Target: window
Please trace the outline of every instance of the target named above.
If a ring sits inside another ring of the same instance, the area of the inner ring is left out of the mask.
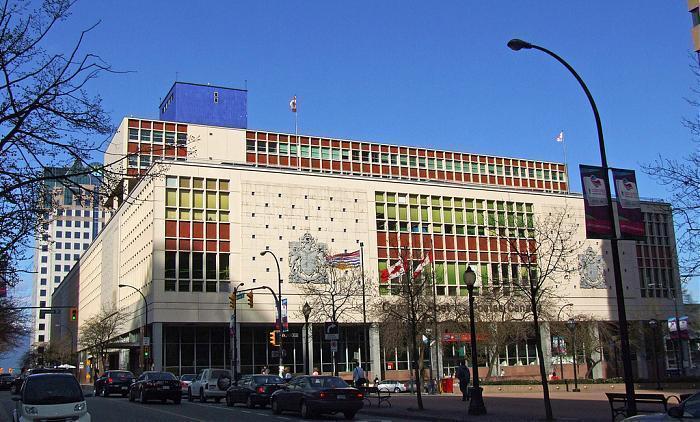
[[[54,282],[56,283],[60,283],[61,279],[60,276],[55,276],[54,278]]]
[[[214,95],[213,100],[215,104],[218,104],[219,100],[219,95],[218,91],[214,91]]]
[[[40,296],[45,297],[46,295],[46,290],[40,290]]]
[[[40,281],[41,285],[45,285],[47,284],[47,280],[46,278],[42,278]]]

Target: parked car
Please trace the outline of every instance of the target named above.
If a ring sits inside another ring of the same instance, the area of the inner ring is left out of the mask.
[[[159,400],[164,404],[167,400],[171,400],[176,404],[181,404],[181,399],[180,382],[172,373],[168,372],[146,371],[131,385],[128,396],[130,401],[134,401],[138,398],[141,403],[146,403],[150,400]]]
[[[184,374],[179,377],[181,389],[181,393],[184,395],[188,393],[188,389],[192,381],[197,375],[198,374]]]
[[[655,421],[674,421],[690,419],[700,419],[700,391],[684,399],[678,406],[670,407],[666,413],[660,413],[643,415],[639,415],[627,418],[622,421],[646,421],[650,422]]]
[[[248,408],[253,408],[256,406],[266,407],[269,403],[270,397],[273,392],[283,388],[286,384],[284,380],[280,377],[275,375],[245,375],[227,389],[226,396],[226,402],[227,406],[232,406],[236,403],[245,403]]]
[[[273,413],[278,415],[284,411],[290,411],[299,412],[303,418],[310,418],[318,414],[330,414],[343,413],[346,419],[353,419],[355,415],[363,406],[363,394],[358,390],[349,386],[342,378],[331,376],[300,376],[291,380],[284,389],[276,390],[271,397],[271,405]]]
[[[20,397],[12,397],[18,403],[13,413],[13,422],[36,421],[51,421],[66,420],[84,422],[91,422],[91,417],[87,410],[87,404],[80,385],[77,380],[72,374],[62,373],[40,373],[26,376]]]
[[[384,380],[379,382],[378,386],[377,386],[380,391],[392,392],[396,393],[408,391],[406,385],[402,382],[395,380]]]
[[[0,390],[10,390],[11,387],[13,383],[15,377],[12,374],[8,373],[2,373],[4,374],[0,374]]]
[[[135,377],[131,372],[122,370],[108,370],[101,376],[95,380],[94,385],[95,396],[100,395],[107,398],[110,394],[121,394],[123,398],[127,396],[131,385]]]
[[[232,377],[230,370],[208,368],[201,371],[191,383],[188,389],[188,399],[190,402],[194,400],[194,397],[198,397],[201,403],[205,403],[211,397],[217,403],[226,396],[226,392],[231,382]]]

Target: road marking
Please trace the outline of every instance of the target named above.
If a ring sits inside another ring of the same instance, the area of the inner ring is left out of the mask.
[[[149,406],[145,404],[140,403],[136,403],[136,405],[158,412],[166,414],[193,421],[200,422],[207,422],[206,420],[198,419],[186,416],[176,413],[164,410]],[[116,403],[123,403],[128,404],[131,402],[125,401],[113,401]]]

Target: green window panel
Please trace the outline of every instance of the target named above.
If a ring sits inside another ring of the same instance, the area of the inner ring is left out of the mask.
[[[441,233],[443,232],[441,224],[434,224],[433,223],[432,228],[433,233]]]
[[[455,285],[457,284],[456,271],[456,267],[457,267],[455,263],[448,263],[447,266],[447,277],[448,285]]]
[[[496,174],[499,175],[503,175],[503,166],[499,165],[497,165],[496,168]]]
[[[464,222],[464,214],[462,209],[456,209],[455,212],[455,223],[459,224],[463,224]]]
[[[444,160],[438,159],[436,161],[436,165],[437,169],[442,170],[444,169]]]
[[[322,148],[321,151],[321,158],[326,160],[331,158],[331,149],[329,148]]]
[[[395,165],[394,166],[398,165],[398,156],[396,155],[390,155],[390,161],[391,165]]]
[[[465,226],[459,225],[457,226],[456,227],[456,234],[460,235],[464,235],[465,233]]]
[[[464,274],[467,268],[467,264],[461,262],[458,266],[458,271],[457,269],[458,274],[459,284],[465,286],[466,286],[466,281],[464,278]]]
[[[435,222],[442,222],[442,217],[440,209],[433,209],[432,212],[432,221]]]
[[[217,184],[215,179],[207,179],[206,182],[206,189],[209,190],[216,190],[217,188]]]
[[[454,198],[454,204],[455,208],[464,208],[464,200],[461,198]]]
[[[290,145],[290,155],[296,156],[298,152],[298,146],[293,144],[294,145]]]
[[[401,155],[400,158],[400,164],[403,166],[407,166],[408,164],[408,156],[404,155]]]
[[[377,204],[375,207],[376,218],[384,219],[385,217],[384,205],[382,204]]]
[[[447,223],[452,223],[453,221],[453,210],[448,208],[444,208],[446,209],[443,209],[444,222]]]
[[[426,208],[422,208],[421,211],[421,217],[420,221],[423,222],[428,222],[429,220],[429,210]]]
[[[204,217],[204,212],[200,210],[194,210],[192,219],[195,221],[202,221]]]
[[[179,198],[180,202],[179,206],[188,208],[191,207],[191,194],[189,190],[180,190],[179,194]]]
[[[212,192],[207,192],[206,194],[206,198],[207,208],[210,209],[216,209],[216,193]]]
[[[381,164],[389,164],[389,154],[383,153],[385,154],[381,154]]]
[[[411,156],[410,158],[409,156],[409,166],[412,167],[417,167],[417,157],[415,157]]]
[[[403,205],[400,205],[399,208],[399,219],[402,221],[407,221],[408,219],[408,211],[407,206]]]
[[[527,216],[527,227],[529,228],[533,228],[534,226],[534,220],[533,215],[529,214]]]
[[[502,227],[506,225],[506,216],[505,212],[499,212],[498,215],[498,225]]]
[[[505,166],[505,175],[507,176],[511,176],[512,172],[512,168],[509,166]]]
[[[461,172],[462,170],[462,163],[459,161],[455,161],[454,164],[454,170],[458,172]]]
[[[226,210],[230,209],[229,208],[229,194],[227,193],[219,193],[219,209]]]
[[[386,194],[387,198],[387,202],[391,203],[395,203],[396,201],[396,194],[390,192]]]
[[[382,192],[376,192],[375,195],[375,202],[384,202],[384,193]]]
[[[446,170],[452,170],[453,168],[453,162],[451,160],[447,160],[446,162],[445,160],[445,166]]]
[[[190,186],[190,178],[188,177],[180,177],[179,182],[180,188],[189,188]]]
[[[180,210],[179,219],[182,220],[190,220],[190,218],[191,214],[189,209],[185,210],[186,209],[182,209]]]
[[[421,196],[420,199],[420,204],[424,206],[427,206],[428,204],[428,197],[426,196]]]
[[[477,212],[477,224],[481,226],[485,225],[484,224],[484,213],[482,212]]]
[[[476,235],[476,227],[474,226],[468,226],[467,229],[467,235],[473,236]]]
[[[484,164],[479,164],[479,173],[483,175],[487,174],[486,173],[486,165]]]
[[[509,213],[508,216],[508,226],[511,227],[515,227],[515,215],[511,213]]]
[[[167,208],[166,211],[166,216],[165,214],[166,219],[177,219],[177,210],[173,208]]]
[[[314,158],[319,159],[321,156],[321,151],[320,147],[311,147],[311,158]]]
[[[289,150],[289,145],[285,143],[280,143],[279,146],[279,153],[283,155],[284,155],[288,154]]]
[[[175,189],[166,189],[166,206],[176,207],[177,205],[177,190]]]
[[[429,158],[428,161],[428,169],[435,169],[436,165],[436,160],[433,158]]]
[[[440,202],[440,197],[438,196],[432,196],[431,198],[431,202],[432,206],[436,207],[440,207],[441,203]]]
[[[489,277],[488,270],[488,264],[481,264],[480,266],[480,270],[481,280],[482,286],[487,286],[488,284]]]
[[[129,140],[138,140],[139,137],[139,133],[138,129],[129,129]]]
[[[498,201],[496,204],[497,210],[501,211],[505,209],[505,203],[501,201]]]
[[[335,160],[340,160],[341,158],[341,150],[337,149],[332,149],[332,159]]]
[[[537,169],[536,172],[536,176],[538,179],[542,179],[543,177],[543,171],[541,169]]]
[[[526,212],[528,213],[532,213],[533,211],[533,205],[531,204],[526,204]]]
[[[350,159],[350,150],[348,150],[344,149],[343,151],[342,149],[342,160],[346,161]]]
[[[413,205],[417,205],[418,203],[418,199],[417,195],[410,195],[409,198],[409,204]]]
[[[476,200],[476,209],[483,209],[484,205],[484,201],[482,200]]]
[[[420,168],[425,168],[426,166],[426,158],[422,157],[419,157],[418,159],[418,163]]]
[[[445,266],[444,262],[436,262],[434,266],[435,270],[435,284],[438,285],[443,285],[445,284],[445,280],[444,273]]]
[[[480,173],[479,172],[479,165],[476,163],[472,163],[471,166],[471,173],[476,174]]]
[[[311,149],[310,146],[305,145],[301,145],[303,146],[300,146],[301,156],[305,158],[309,158]]]
[[[204,208],[204,202],[203,191],[194,191],[194,208]]]
[[[396,205],[387,205],[387,217],[390,219],[396,219]]]

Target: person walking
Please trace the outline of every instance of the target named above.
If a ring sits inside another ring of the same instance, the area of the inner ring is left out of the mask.
[[[353,382],[355,386],[355,387],[359,387],[366,383],[367,381],[365,377],[364,371],[363,369],[359,364],[359,362],[355,362],[355,367],[353,370]]]
[[[456,371],[456,377],[459,381],[459,386],[462,393],[462,401],[466,401],[469,397],[470,373],[465,361],[462,361]]]

